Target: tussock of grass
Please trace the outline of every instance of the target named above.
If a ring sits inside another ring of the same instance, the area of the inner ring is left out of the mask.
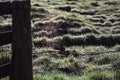
[[[119,62],[115,62],[113,65],[113,68],[115,72],[115,76],[116,80],[119,80],[120,78],[120,74],[119,76],[120,72],[120,61],[117,61]]]
[[[113,64],[120,60],[120,56],[119,52],[115,53],[110,53],[102,54],[96,57],[94,63],[98,64],[99,65],[109,64]]]
[[[93,53],[97,55],[97,54],[106,52],[111,51],[112,51],[112,48],[107,48],[104,46],[70,46],[72,47],[67,47],[66,50],[71,51],[75,51],[79,54],[92,54]]]
[[[75,37],[65,36],[64,36],[62,40],[63,44],[66,46],[79,45],[102,45],[110,47],[108,46],[114,46],[116,44],[120,44],[120,35],[103,35],[99,36],[90,34],[82,36]]]
[[[81,76],[75,75],[68,75],[64,73],[58,72],[51,72],[47,73],[45,75],[43,74],[35,74],[34,76],[34,80],[83,80],[79,77]]]
[[[10,54],[6,54],[3,52],[2,54],[0,51],[0,65],[7,63],[11,61],[11,57]]]
[[[114,50],[119,51],[120,51],[120,45],[115,45],[113,48]]]
[[[93,71],[95,72],[91,72],[84,76],[84,80],[115,80],[114,77],[114,72],[106,71]]]
[[[61,73],[56,72],[54,73],[49,73],[45,75],[39,74],[34,75],[34,80],[66,80],[65,77],[66,76]]]
[[[36,73],[44,71],[42,70],[47,71],[56,70],[61,71],[65,73],[69,73],[69,74],[73,72],[77,72],[75,73],[79,72],[74,69],[78,68],[78,65],[77,60],[74,56],[70,55],[68,57],[62,58],[50,58],[50,56],[45,56],[39,57],[33,60],[33,65],[35,66],[34,69],[35,74]],[[37,67],[40,66],[39,68]]]
[[[76,45],[101,45],[109,47],[115,46],[116,44],[120,44],[120,35],[119,34],[117,35],[99,35],[91,34],[87,34],[85,35],[75,36],[67,35],[51,38],[44,37],[40,38],[38,38],[34,39],[35,44],[37,45],[41,44],[40,45],[45,42],[46,43],[61,41],[61,42],[63,45],[68,47]]]
[[[4,16],[0,16],[0,32],[2,32],[12,30],[11,24],[12,26],[12,20],[11,15],[2,15]]]
[[[99,34],[99,32],[95,29],[93,29],[89,27],[83,27],[81,28],[70,28],[70,30],[68,30],[69,34],[76,35],[86,34],[90,33]]]

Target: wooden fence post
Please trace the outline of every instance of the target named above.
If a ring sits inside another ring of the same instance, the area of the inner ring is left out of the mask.
[[[14,1],[13,4],[14,9],[13,7],[12,19],[14,20],[12,20],[13,28],[13,33],[12,48],[13,51],[11,52],[13,53],[12,60],[12,71],[10,76],[10,80],[33,80],[32,67],[32,45],[31,30],[30,12],[31,7],[30,4],[30,0],[23,1],[21,0],[17,0],[19,1]]]

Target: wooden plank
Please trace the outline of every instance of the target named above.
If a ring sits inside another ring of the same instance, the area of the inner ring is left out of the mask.
[[[3,45],[7,44],[12,43],[12,31],[7,31],[9,32],[0,33],[0,46]]]
[[[0,0],[0,2],[10,2],[12,0]]]
[[[0,16],[3,15],[7,14],[11,14],[12,12],[12,4],[9,2],[0,2]]]
[[[0,78],[2,78],[10,75],[11,71],[11,63],[6,63],[8,64],[1,65],[0,68]]]
[[[27,1],[21,2],[13,2],[14,7],[15,5],[13,12],[12,19],[13,17],[13,23],[12,21],[13,27],[13,35],[12,50],[12,55],[13,53],[12,60],[12,73],[10,77],[10,80],[33,80],[32,64],[32,44],[31,29],[30,13],[30,1],[28,0]]]

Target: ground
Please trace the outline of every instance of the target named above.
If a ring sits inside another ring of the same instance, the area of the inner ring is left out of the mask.
[[[32,26],[33,48],[33,64],[34,76],[34,80],[120,80],[120,75],[119,77],[120,70],[119,66],[120,66],[120,32],[120,1],[118,0],[65,0],[32,0],[31,20]],[[11,22],[10,16],[2,16],[0,19],[1,32],[7,30],[11,29],[9,26],[11,25],[10,20]],[[8,58],[4,60],[3,54],[1,60],[1,64],[2,63],[9,61],[9,58]],[[4,53],[5,48],[1,47],[1,53]],[[7,25],[7,27],[4,26]],[[9,57],[8,54],[7,57]],[[8,46],[7,49],[9,48]]]

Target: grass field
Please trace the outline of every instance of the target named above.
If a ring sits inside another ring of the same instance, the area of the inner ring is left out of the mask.
[[[32,26],[33,47],[33,64],[34,76],[34,80],[120,80],[120,46],[120,1],[118,0],[64,0],[32,0],[31,20]],[[0,18],[0,32],[11,29],[9,26],[11,25],[10,20],[11,22],[10,16],[3,16],[1,17]],[[10,56],[6,54],[1,56],[0,57],[0,64],[4,63],[10,60]],[[6,48],[2,47],[0,49],[1,54],[4,53],[4,49]],[[7,49],[11,49],[8,46]]]

